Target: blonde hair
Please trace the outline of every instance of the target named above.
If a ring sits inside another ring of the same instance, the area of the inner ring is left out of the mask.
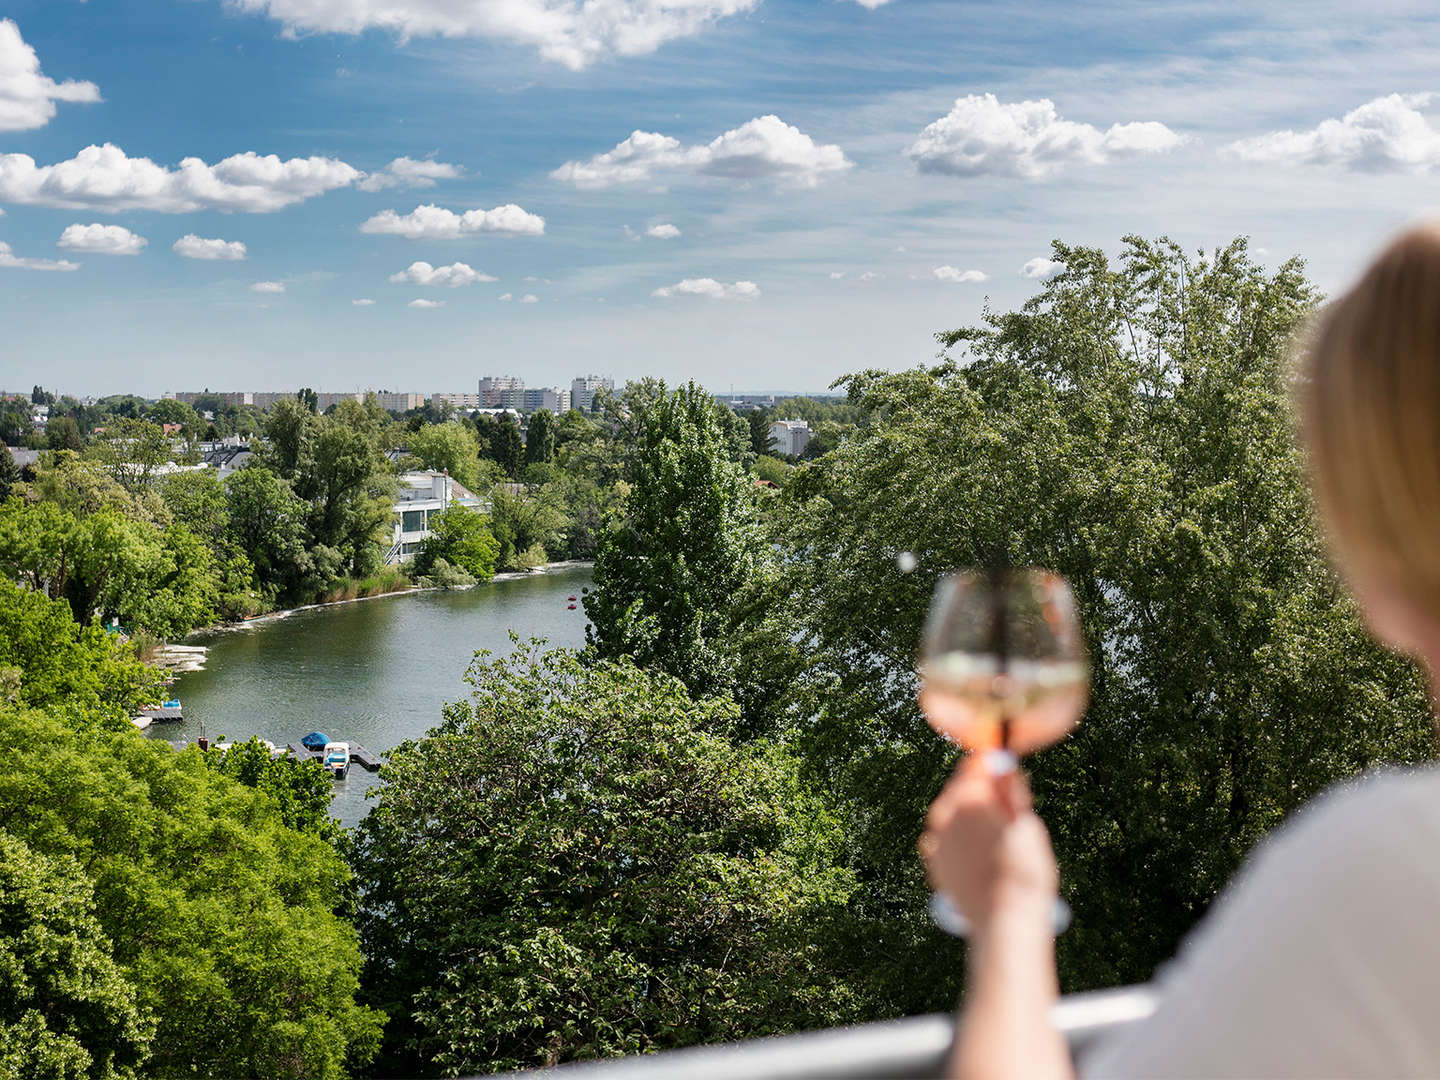
[[[1350,290],[1322,310],[1301,347],[1296,392],[1318,501],[1342,568],[1381,574],[1385,580],[1409,590],[1429,614],[1440,618],[1440,225],[1410,228],[1387,246]]]

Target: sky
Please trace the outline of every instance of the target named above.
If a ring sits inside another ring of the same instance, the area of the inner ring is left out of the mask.
[[[43,386],[76,396],[189,390],[472,391],[483,374],[521,374],[530,385],[567,384],[577,374],[697,380],[715,390],[820,392],[848,371],[923,365],[935,356],[934,334],[1022,304],[1056,272],[1051,240],[1118,250],[1123,235],[1168,236],[1195,250],[1244,236],[1268,266],[1299,254],[1322,290],[1340,289],[1388,235],[1440,205],[1440,9],[1423,4],[1029,0],[231,0],[0,0],[0,391]]]

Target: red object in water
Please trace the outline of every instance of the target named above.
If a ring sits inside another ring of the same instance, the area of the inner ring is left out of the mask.
[[[568,597],[569,601],[573,602],[577,600],[577,596],[572,595]]]
[[[571,610],[575,610],[577,606],[577,605],[572,603],[568,605],[568,609]]]

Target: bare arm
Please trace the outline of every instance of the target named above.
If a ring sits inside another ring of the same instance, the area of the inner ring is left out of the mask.
[[[968,982],[951,1069],[952,1076],[966,1080],[1066,1080],[1074,1076],[1066,1044],[1047,1016],[1059,993],[1053,950],[1053,917],[1058,878],[1047,832],[1031,808],[1028,789],[1021,775],[992,776],[975,760],[965,762],[933,804],[921,844],[933,886],[952,901],[971,923]]]

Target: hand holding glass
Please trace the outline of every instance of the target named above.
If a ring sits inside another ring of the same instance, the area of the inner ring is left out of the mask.
[[[1018,754],[1030,753],[1063,739],[1079,721],[1088,701],[1089,668],[1081,625],[1071,590],[1061,576],[1035,568],[953,572],[938,581],[927,621],[920,660],[920,704],[931,726],[952,742],[984,755],[988,768],[997,774],[1014,770]],[[943,897],[936,895],[931,909],[941,926],[953,932],[964,932],[964,920]]]

